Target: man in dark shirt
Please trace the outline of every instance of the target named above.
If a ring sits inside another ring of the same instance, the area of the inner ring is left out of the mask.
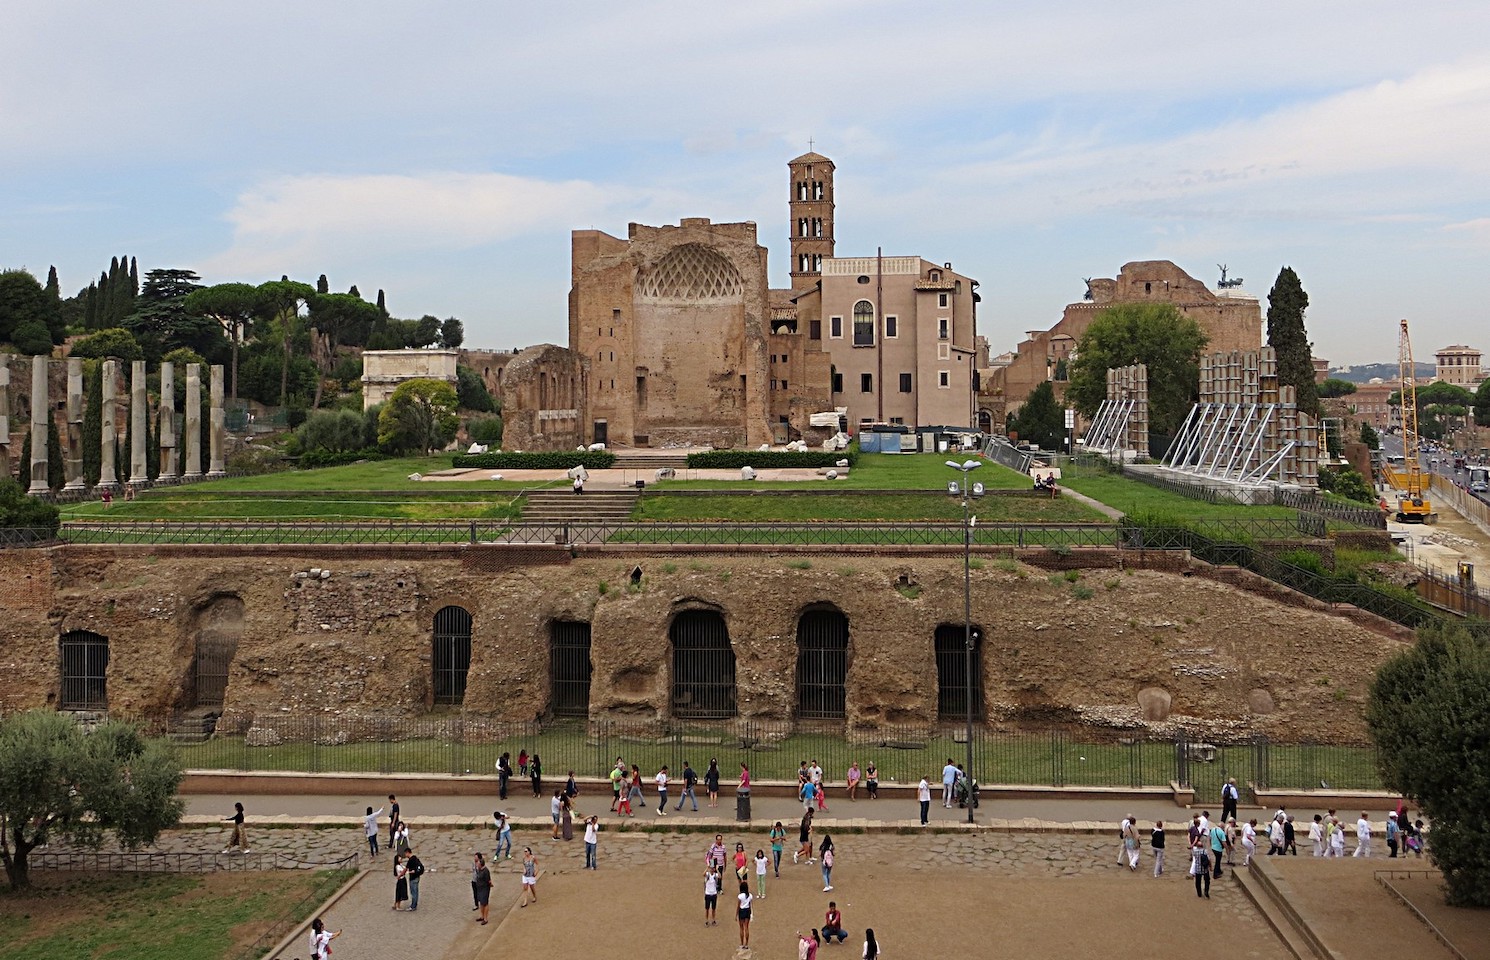
[[[395,847],[395,837],[398,827],[401,822],[400,812],[400,808],[395,796],[391,794],[387,797],[390,805],[390,822],[389,820],[390,833],[388,845],[391,850]]]
[[[227,853],[237,850],[242,853],[250,852],[246,845],[246,833],[244,827],[245,818],[243,804],[240,802],[235,804],[235,814],[224,819],[225,822],[230,821],[234,824],[230,841],[228,845],[222,852]]]
[[[405,863],[410,895],[410,911],[417,910],[419,901],[419,891],[420,879],[425,869],[421,861],[411,848]]]
[[[1165,833],[1162,821],[1157,821],[1151,835],[1151,848],[1155,859],[1154,877],[1162,876],[1165,858]]]

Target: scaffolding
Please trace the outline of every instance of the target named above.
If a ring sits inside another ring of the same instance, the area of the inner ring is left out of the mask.
[[[1146,365],[1139,364],[1120,368],[1111,368],[1106,371],[1107,398],[1100,404],[1084,434],[1083,446],[1086,451],[1113,457],[1145,459],[1149,456],[1148,433],[1148,393]]]

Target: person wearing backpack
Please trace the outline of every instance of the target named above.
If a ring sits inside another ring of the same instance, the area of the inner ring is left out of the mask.
[[[1223,785],[1221,791],[1222,812],[1221,819],[1223,823],[1236,816],[1239,797],[1239,792],[1234,778],[1229,778]]]
[[[409,849],[405,866],[409,889],[410,911],[417,911],[419,903],[419,897],[420,879],[425,870],[424,866],[413,850]]]
[[[681,774],[682,786],[679,800],[675,809],[681,812],[685,799],[692,801],[692,811],[697,812],[699,808],[697,803],[695,790],[698,779],[697,775],[686,759],[683,764],[683,769]]]
[[[1230,846],[1230,842],[1227,838],[1226,832],[1219,824],[1211,826],[1210,835],[1210,854],[1213,861],[1213,876],[1217,879],[1222,878],[1221,854]]]

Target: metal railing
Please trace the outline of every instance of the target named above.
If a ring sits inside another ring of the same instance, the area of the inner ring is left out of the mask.
[[[262,853],[166,852],[142,851],[102,851],[77,849],[37,851],[31,853],[28,859],[30,868],[61,871],[150,873],[194,873],[299,870],[357,870],[359,861],[356,853],[334,861],[307,861],[282,853],[266,852]]]
[[[912,785],[924,775],[936,783],[947,759],[965,756],[965,731],[960,724],[929,723],[848,730],[828,722],[730,720],[632,725],[605,721],[501,722],[461,717],[404,719],[269,715],[237,731],[221,729],[207,742],[178,746],[188,768],[331,773],[494,775],[498,758],[506,752],[515,771],[520,752],[540,756],[542,785],[561,784],[571,770],[580,778],[605,778],[618,756],[649,776],[666,763],[677,781],[686,760],[701,778],[715,759],[725,786],[736,784],[743,761],[757,781],[794,781],[800,762],[817,760],[830,783],[842,789],[850,763],[857,761],[862,773],[873,762],[881,785]],[[1274,743],[1261,739],[1219,745],[1178,737],[1153,737],[1141,731],[1054,727],[1002,731],[981,726],[974,729],[974,776],[985,784],[1112,787],[1162,787],[1174,780],[1204,796],[1216,795],[1228,775],[1263,788],[1314,789],[1380,789],[1372,747]],[[510,790],[528,790],[532,784],[514,777]]]

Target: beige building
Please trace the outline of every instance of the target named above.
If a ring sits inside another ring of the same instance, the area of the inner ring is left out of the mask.
[[[453,386],[457,385],[457,365],[460,351],[452,349],[402,349],[398,350],[368,350],[363,352],[363,374],[362,378],[364,410],[387,401],[399,384],[412,379],[429,378],[445,381]]]
[[[1481,351],[1464,345],[1453,345],[1436,351],[1436,380],[1473,390],[1487,378],[1481,367]]]

